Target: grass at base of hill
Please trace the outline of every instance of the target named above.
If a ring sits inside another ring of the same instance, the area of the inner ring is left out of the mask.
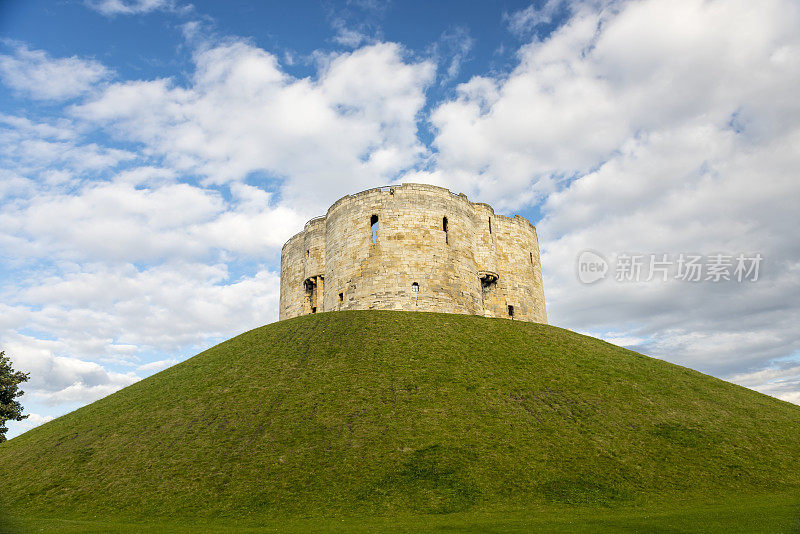
[[[500,513],[461,513],[419,516],[318,518],[264,521],[260,526],[237,526],[236,521],[203,523],[114,523],[101,520],[87,521],[25,518],[12,521],[4,528],[0,525],[0,534],[15,534],[31,532],[46,534],[191,534],[199,532],[210,534],[315,533],[360,533],[427,534],[453,532],[466,533],[521,534],[526,533],[553,534],[583,532],[604,533],[701,533],[800,534],[800,494],[782,495],[728,496],[723,504],[673,503],[647,507],[624,507],[616,509],[592,507],[555,507],[527,510],[512,510]]]
[[[340,517],[349,530],[367,521],[376,528],[443,528],[455,521],[507,532],[533,521],[569,530],[573,519],[619,529],[618,521],[635,523],[655,518],[663,524],[685,517],[714,531],[741,520],[766,529],[772,515],[793,521],[793,495],[800,495],[800,407],[702,374],[553,326],[471,316],[408,312],[364,311],[324,313],[275,323],[247,332],[114,394],[0,444],[0,514],[14,514],[34,530],[56,518],[62,522],[51,529],[94,528],[81,521],[131,524],[130,533],[183,524],[248,527],[332,529]],[[785,496],[774,500],[758,497],[770,494]]]

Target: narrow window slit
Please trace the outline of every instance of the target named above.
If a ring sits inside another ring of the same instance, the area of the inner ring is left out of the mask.
[[[492,231],[492,228],[491,217],[488,218],[488,224],[489,232],[491,235]]]
[[[448,225],[448,221],[447,217],[443,217],[443,221],[442,226],[445,233],[445,243],[449,245]]]
[[[372,243],[374,244],[377,242],[379,226],[378,221],[378,215],[372,215],[370,220],[372,239]]]
[[[508,313],[509,317],[514,317],[514,306],[512,305],[508,305]]]

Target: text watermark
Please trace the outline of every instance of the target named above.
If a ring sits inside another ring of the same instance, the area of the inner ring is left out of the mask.
[[[609,278],[621,283],[630,282],[645,282],[674,280],[684,282],[721,282],[725,281],[746,282],[754,282],[758,280],[760,266],[763,259],[760,253],[749,254],[745,253],[718,253],[705,255],[680,253],[676,254],[659,253],[648,254],[621,253],[612,255],[612,260],[608,261],[604,255],[594,250],[584,250],[577,256],[577,277],[583,284],[590,284]]]

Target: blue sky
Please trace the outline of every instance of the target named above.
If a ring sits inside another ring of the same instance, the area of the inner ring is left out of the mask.
[[[800,104],[795,95],[800,79],[800,8],[795,1],[684,0],[493,2],[182,2],[175,0],[8,1],[0,2],[0,345],[20,368],[33,374],[22,400],[32,418],[11,425],[10,436],[115,391],[233,335],[276,320],[280,245],[339,197],[366,188],[405,181],[439,184],[509,214],[520,213],[536,224],[541,243],[549,322],[584,332],[799,403],[800,246],[795,236],[800,210]],[[712,256],[763,258],[757,280],[680,279],[677,259],[699,255],[709,271]],[[647,264],[665,255],[671,267],[666,279],[616,280],[615,269],[631,254]],[[578,257],[591,248],[610,264],[607,278],[587,285],[575,275]]]

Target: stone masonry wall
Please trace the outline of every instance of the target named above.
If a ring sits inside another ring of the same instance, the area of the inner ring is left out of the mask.
[[[355,309],[385,309],[472,314],[547,323],[536,230],[524,217],[495,215],[491,206],[469,202],[464,194],[456,195],[444,188],[418,184],[404,184],[400,186],[377,188],[344,197],[332,205],[325,216],[310,220],[302,232],[292,237],[283,247],[281,258],[280,320],[316,312]],[[372,223],[377,216],[377,233],[373,243]]]

